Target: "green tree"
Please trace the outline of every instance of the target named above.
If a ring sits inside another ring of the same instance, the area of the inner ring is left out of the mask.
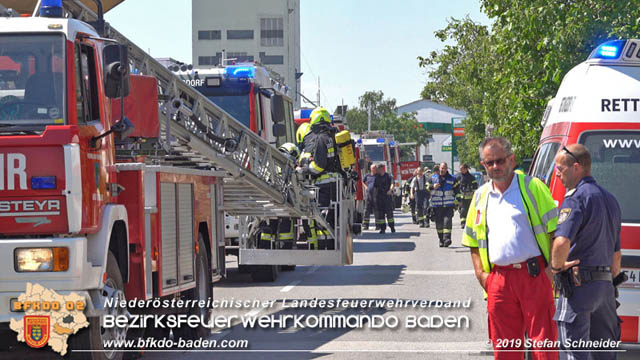
[[[359,99],[359,107],[354,108],[347,111],[347,122],[352,133],[361,133],[367,131],[368,125],[368,109],[371,108],[371,130],[384,130],[388,133],[394,135],[394,139],[398,142],[415,142],[421,144],[426,144],[428,134],[418,122],[415,113],[404,113],[398,116],[397,111],[396,100],[392,98],[385,98],[383,91],[366,91]]]
[[[460,20],[451,19],[446,28],[435,34],[446,44],[441,52],[431,52],[427,57],[418,59],[420,66],[427,68],[429,80],[422,92],[422,97],[433,99],[464,110],[468,113],[465,143],[461,156],[464,161],[477,163],[477,149],[472,149],[484,136],[484,127],[491,125],[494,134],[507,136],[513,143],[516,154],[519,158],[531,156],[535,150],[541,131],[540,121],[548,101],[555,95],[563,77],[572,67],[585,60],[591,51],[599,44],[607,40],[637,36],[640,24],[640,9],[636,0],[607,1],[603,0],[480,0],[483,10],[493,22],[490,31],[487,27],[474,23],[468,18]]]

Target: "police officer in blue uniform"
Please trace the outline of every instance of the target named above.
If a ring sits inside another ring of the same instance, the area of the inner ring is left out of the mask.
[[[580,144],[572,144],[561,149],[555,157],[556,174],[568,191],[560,208],[558,224],[552,249],[552,262],[551,267],[560,296],[554,319],[558,322],[559,340],[564,351],[560,353],[560,359],[615,359],[616,352],[580,352],[575,350],[594,349],[596,345],[588,345],[587,341],[600,342],[600,348],[615,348],[615,342],[620,338],[620,328],[616,311],[615,289],[612,280],[620,271],[621,256],[620,247],[621,213],[619,205],[614,196],[599,185],[591,175],[591,157],[586,147]]]

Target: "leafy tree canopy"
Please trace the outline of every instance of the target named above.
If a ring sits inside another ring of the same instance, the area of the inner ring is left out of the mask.
[[[397,142],[415,142],[419,144],[426,144],[427,140],[427,132],[418,122],[415,113],[404,113],[398,116],[397,111],[396,100],[392,98],[385,98],[383,91],[366,91],[359,99],[359,106],[353,109],[348,110],[346,116],[350,130],[354,133],[361,133],[367,131],[368,125],[368,109],[371,108],[371,130],[385,130],[387,133],[392,134]]]
[[[530,157],[534,153],[542,129],[540,123],[547,103],[555,94],[564,75],[574,66],[583,61],[596,46],[607,40],[637,37],[640,24],[640,9],[636,0],[480,0],[482,9],[493,22],[489,27],[474,22],[468,17],[461,19],[450,19],[446,27],[436,32],[436,36],[445,43],[443,49],[418,58],[419,65],[427,70],[428,80],[421,94],[423,98],[443,103],[467,111],[465,141],[458,145],[462,161],[478,164],[477,146],[487,132],[510,138],[518,158]]]

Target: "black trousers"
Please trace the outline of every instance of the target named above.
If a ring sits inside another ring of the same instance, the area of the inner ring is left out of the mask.
[[[377,218],[377,214],[375,208],[375,202],[371,199],[370,198],[365,201],[365,212],[363,222],[363,226],[367,229],[370,223],[370,218],[373,213],[374,216],[376,220]]]
[[[378,197],[376,204],[377,215],[376,218],[376,224],[379,225],[381,230],[386,230],[386,223],[388,223],[389,227],[393,229],[395,228],[395,224],[393,212],[394,206],[391,195],[386,195],[383,197]],[[386,216],[386,222],[384,221]]]
[[[326,221],[329,223],[333,230],[335,230],[335,221],[336,209],[330,206],[331,202],[337,200],[337,194],[336,183],[332,183],[318,184],[318,205],[322,208],[328,208]],[[318,226],[316,232],[318,239],[318,249],[327,249],[331,250],[335,249],[335,242],[328,231]]]
[[[427,190],[418,190],[415,194],[416,208],[417,210],[418,224],[422,224],[427,225],[429,220],[428,219],[428,214],[427,214],[429,199]]]
[[[460,219],[462,224],[465,224],[466,219],[468,212],[472,199],[462,199],[460,203],[460,210],[459,208],[460,215]]]
[[[452,223],[452,219],[454,214],[454,207],[434,207],[436,228],[440,242],[443,243],[451,242]]]

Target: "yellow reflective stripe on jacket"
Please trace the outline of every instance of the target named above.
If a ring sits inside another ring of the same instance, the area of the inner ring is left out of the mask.
[[[539,247],[548,264],[550,257],[551,244],[550,233],[556,230],[558,210],[548,188],[539,179],[530,177],[521,172],[515,172],[527,216]],[[463,234],[462,245],[469,247],[478,247],[484,272],[490,272],[492,265],[489,259],[488,252],[489,240],[487,236],[486,214],[488,203],[488,196],[491,184],[490,182],[480,187],[474,194],[467,216],[465,230]]]
[[[312,173],[317,174],[323,173],[324,169],[318,166],[315,161],[312,161],[309,165],[309,169]]]

